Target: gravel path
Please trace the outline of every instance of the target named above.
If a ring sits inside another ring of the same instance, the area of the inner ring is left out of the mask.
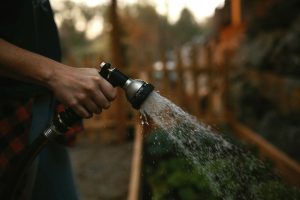
[[[78,143],[76,147],[70,150],[70,154],[73,166],[76,183],[79,192],[82,200],[123,200],[127,198],[127,194],[129,182],[131,162],[132,152],[132,142],[129,142],[121,144],[111,144],[91,143],[83,138]]]

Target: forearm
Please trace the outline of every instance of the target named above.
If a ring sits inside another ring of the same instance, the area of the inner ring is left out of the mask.
[[[28,81],[48,87],[56,97],[59,100],[67,106],[71,107],[76,113],[83,117],[90,117],[94,113],[100,113],[103,108],[107,108],[110,106],[110,102],[116,97],[116,90],[104,79],[100,76],[97,69],[89,68],[74,68],[60,63],[45,57],[20,48],[1,39],[0,40],[0,75],[3,76],[25,81]]]
[[[53,75],[57,67],[63,65],[55,61],[45,57],[26,50],[18,47],[0,38],[0,75],[3,76],[19,80],[33,82],[38,84],[43,85],[48,87],[49,81]]]

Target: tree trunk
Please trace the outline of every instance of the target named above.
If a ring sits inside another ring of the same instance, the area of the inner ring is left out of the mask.
[[[117,0],[111,0],[110,13],[110,21],[112,29],[111,30],[111,44],[112,62],[113,66],[115,66],[119,68],[123,68],[125,67],[124,56],[124,52],[122,52],[121,37],[121,32],[119,20],[117,12]],[[118,90],[118,95],[115,104],[116,104],[115,109],[117,127],[116,129],[118,134],[120,134],[120,138],[119,136],[120,141],[124,140],[126,137],[126,116],[125,112],[126,112],[125,106],[129,106],[124,104],[124,92],[119,89]]]

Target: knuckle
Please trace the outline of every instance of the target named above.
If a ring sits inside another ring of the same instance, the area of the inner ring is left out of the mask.
[[[89,83],[91,84],[86,84],[85,89],[85,90],[89,92],[93,91],[95,87],[94,88],[94,84],[93,84]]]
[[[102,78],[99,76],[94,76],[93,79],[95,82],[101,82]]]
[[[72,108],[77,106],[78,105],[78,101],[76,100],[72,100],[71,102],[70,100],[69,106],[72,107]]]
[[[83,101],[86,100],[87,96],[85,93],[82,93],[77,96],[77,97],[79,101]]]
[[[89,113],[86,118],[88,119],[93,117],[93,114]]]

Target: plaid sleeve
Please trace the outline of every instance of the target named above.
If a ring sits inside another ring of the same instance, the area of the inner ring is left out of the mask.
[[[31,125],[32,115],[31,111],[32,109],[32,104],[33,100],[31,99],[24,102],[15,101],[9,100],[11,101],[6,101],[0,100],[0,174],[11,164],[12,164],[17,157],[25,148],[27,144]]]
[[[10,100],[8,101],[0,100],[0,175],[10,166],[12,165],[25,148],[27,145],[31,126],[32,116],[32,112],[33,98],[24,102]],[[58,138],[58,142],[68,146],[74,146],[76,139],[77,133],[83,130],[83,125],[81,121],[70,128],[62,137]],[[61,104],[57,104],[56,109],[56,113],[64,111],[65,107]]]

